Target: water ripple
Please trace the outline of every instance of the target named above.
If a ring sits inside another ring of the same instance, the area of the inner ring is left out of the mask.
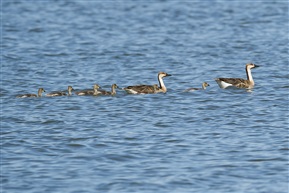
[[[128,1],[124,4],[120,2],[82,1],[51,1],[48,6],[39,2],[4,1],[3,6],[3,58],[0,95],[1,99],[1,148],[2,190],[8,192],[198,192],[286,192],[288,188],[288,119],[288,77],[287,66],[288,51],[286,26],[288,5],[284,2],[249,2],[193,2],[159,1],[149,3]],[[129,95],[120,89],[115,97],[105,96],[96,97],[92,96],[48,97],[18,99],[15,95],[25,93],[37,93],[37,88],[44,87],[47,93],[56,90],[65,90],[69,84],[76,90],[91,88],[97,82],[107,91],[114,82],[121,87],[138,84],[156,84],[158,71],[164,71],[173,75],[163,79],[169,91],[165,94],[145,95]],[[251,91],[236,89],[220,89],[213,79],[217,77],[246,77],[244,66],[246,62],[257,62],[261,67],[252,71],[256,86]],[[206,90],[188,93],[183,90],[192,87],[200,87],[205,80],[211,85]]]

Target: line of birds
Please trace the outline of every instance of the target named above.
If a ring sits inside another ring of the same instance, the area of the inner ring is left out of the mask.
[[[224,89],[228,87],[232,87],[250,89],[254,88],[254,81],[251,72],[252,68],[260,67],[257,65],[252,63],[248,63],[245,68],[246,70],[247,79],[235,78],[216,78],[215,80],[219,86],[219,87]],[[165,93],[168,91],[164,83],[163,78],[171,75],[167,73],[163,72],[158,72],[158,80],[159,84],[149,85],[138,85],[130,86],[123,88],[128,94],[146,94]],[[111,91],[100,90],[101,87],[97,84],[94,84],[93,89],[88,89],[75,92],[75,94],[80,96],[85,95],[91,95],[95,96],[104,95],[109,95],[113,96],[116,95],[116,89],[119,88],[115,83],[111,87]],[[68,96],[72,95],[73,90],[72,86],[68,86],[67,93],[64,91],[56,91],[46,94],[47,97],[64,96],[68,95]],[[42,88],[38,88],[38,94],[26,94],[18,95],[17,98],[36,97],[41,97],[43,92],[46,91]],[[202,83],[202,88],[190,88],[183,91],[188,92],[198,90],[205,90],[207,86],[211,86],[206,82]]]

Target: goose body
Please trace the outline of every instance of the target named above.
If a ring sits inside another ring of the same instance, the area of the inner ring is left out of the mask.
[[[123,89],[128,93],[131,94],[150,94],[155,93],[155,89],[153,85],[138,85],[134,86],[129,86]]]
[[[75,90],[71,87],[73,86],[68,86],[67,92],[69,93],[67,94],[66,95],[66,91],[55,91],[47,94],[45,95],[49,97],[62,96],[67,96],[65,95],[71,96],[72,95],[72,91]]]
[[[246,68],[247,79],[237,78],[216,78],[215,80],[219,86],[219,87],[224,89],[231,86],[238,88],[245,88],[249,89],[254,87],[255,84],[252,76],[251,69],[254,68],[259,67],[259,66],[252,63],[248,63],[247,65],[246,63]]]
[[[119,87],[115,84],[114,83],[111,87],[111,92],[103,90],[99,91],[98,95],[115,95],[116,93],[116,88],[117,88]]]
[[[24,94],[16,96],[17,98],[21,98],[36,97],[41,97],[42,96],[42,92],[46,92],[45,91],[43,88],[39,88],[38,90],[38,94],[37,95],[35,94]]]
[[[158,75],[159,87],[155,85],[138,85],[125,87],[124,89],[127,93],[132,94],[151,94],[161,92],[166,93],[167,91],[167,90],[163,81],[163,78],[167,76],[171,76],[171,75],[164,72],[159,72]]]
[[[187,92],[199,90],[205,90],[207,86],[211,86],[206,82],[203,82],[202,84],[202,88],[190,88],[185,90],[185,92]]]
[[[101,87],[97,84],[96,84],[94,85],[92,91],[91,89],[79,91],[77,92],[75,92],[75,94],[80,96],[87,95],[97,95],[101,92],[97,90]]]
[[[156,84],[152,85],[151,86],[149,85],[146,85],[150,87],[147,89],[149,90],[144,90],[144,94],[157,93],[162,91],[159,91],[159,86]]]

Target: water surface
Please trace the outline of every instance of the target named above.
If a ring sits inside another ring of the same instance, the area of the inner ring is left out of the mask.
[[[2,23],[1,110],[1,192],[184,192],[218,192],[275,193],[288,192],[288,1],[233,1],[158,1],[154,2],[114,1],[4,1],[2,8]],[[69,84],[76,89],[91,88],[96,82],[108,91],[114,82],[121,87],[137,84],[156,84],[158,71],[164,71],[173,75],[164,79],[169,91],[165,94],[145,95],[129,95],[118,89],[116,97],[82,97],[74,95],[70,97],[15,98],[16,94],[35,93],[42,86],[47,92],[66,89]],[[256,86],[252,91],[233,89],[221,90],[213,79],[217,77],[246,77],[244,68],[247,62],[253,62],[261,66],[252,71]],[[200,87],[204,80],[210,84],[206,91],[187,93],[182,91],[190,87]]]

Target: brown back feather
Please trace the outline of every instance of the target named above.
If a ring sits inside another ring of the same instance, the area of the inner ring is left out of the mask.
[[[234,86],[238,87],[239,88],[244,88],[248,87],[248,86],[250,82],[247,80],[239,78],[219,78],[219,80],[233,85]]]

